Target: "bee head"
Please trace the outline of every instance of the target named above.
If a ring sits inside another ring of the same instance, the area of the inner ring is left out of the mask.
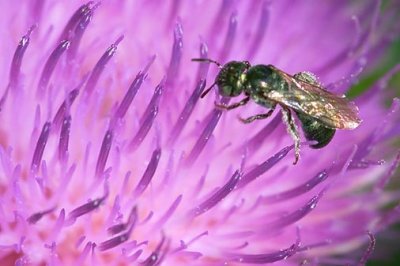
[[[250,66],[249,62],[245,61],[231,61],[224,65],[219,73],[216,78],[215,82],[218,87],[220,95],[228,97],[233,97],[237,96],[241,94],[243,90],[244,75]]]
[[[221,69],[216,78],[214,83],[200,95],[202,99],[216,84],[218,87],[220,95],[227,97],[233,97],[237,96],[241,94],[243,90],[243,84],[245,77],[245,73],[250,67],[250,63],[247,61],[231,61],[224,65],[222,65],[216,61],[206,58],[195,58],[191,61],[202,62],[213,63],[217,65]]]

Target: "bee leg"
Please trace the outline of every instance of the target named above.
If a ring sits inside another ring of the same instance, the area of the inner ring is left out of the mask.
[[[300,137],[295,123],[292,115],[290,109],[283,107],[282,108],[282,117],[287,127],[287,129],[292,138],[293,138],[295,147],[295,161],[293,162],[294,166],[298,162],[300,155]]]
[[[274,110],[276,105],[274,105],[267,113],[254,115],[247,118],[238,117],[240,121],[246,124],[250,123],[256,120],[266,119],[267,118],[271,116]]]
[[[232,105],[227,105],[215,103],[215,107],[219,109],[229,110],[234,109],[240,106],[242,106],[246,104],[247,104],[250,99],[249,95],[248,97],[247,97],[243,99],[239,102],[231,104]]]

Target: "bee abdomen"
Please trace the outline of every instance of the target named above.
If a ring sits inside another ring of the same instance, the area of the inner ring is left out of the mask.
[[[336,131],[335,129],[327,127],[322,123],[317,120],[316,119],[304,114],[297,112],[296,113],[301,123],[302,129],[307,140],[311,141],[315,141],[318,143],[309,146],[316,149],[318,149],[324,147],[331,141]]]

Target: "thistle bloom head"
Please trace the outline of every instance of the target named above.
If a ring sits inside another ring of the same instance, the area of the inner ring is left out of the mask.
[[[227,112],[214,108],[214,101],[227,101],[213,92],[203,99],[199,96],[214,80],[219,70],[214,64],[191,62],[191,58],[211,58],[223,63],[232,60],[247,60],[254,64],[272,64],[291,74],[306,71],[314,72],[327,89],[339,94],[344,94],[366,68],[367,73],[374,67],[393,36],[388,33],[396,5],[381,18],[379,1],[348,2],[326,1],[114,1],[94,2],[62,1],[3,2],[1,31],[0,87],[2,91],[0,120],[0,265],[19,265],[216,265],[263,264],[275,262],[279,265],[362,264],[370,257],[375,242],[374,236],[399,219],[398,210],[382,208],[398,201],[398,195],[385,189],[400,160],[400,156],[389,142],[400,133],[395,123],[398,118],[398,101],[394,100],[389,110],[381,102],[389,97],[383,87],[398,68],[392,70],[366,92],[355,99],[363,122],[355,131],[338,131],[330,144],[322,149],[311,149],[303,142],[300,162],[293,167],[293,146],[277,108],[271,118],[244,125],[236,117],[263,113],[267,110],[251,102],[244,107]]]

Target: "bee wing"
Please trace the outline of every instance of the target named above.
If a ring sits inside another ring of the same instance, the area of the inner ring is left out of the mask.
[[[273,68],[289,83],[289,89],[286,91],[277,91],[277,90],[270,92],[265,96],[269,99],[273,100],[297,111],[308,115],[320,121],[328,126],[328,127],[342,129],[355,129],[361,122],[361,121],[358,115],[358,108],[353,102],[349,102],[344,96],[339,96],[332,93],[319,86],[297,79],[282,71],[274,67]]]

